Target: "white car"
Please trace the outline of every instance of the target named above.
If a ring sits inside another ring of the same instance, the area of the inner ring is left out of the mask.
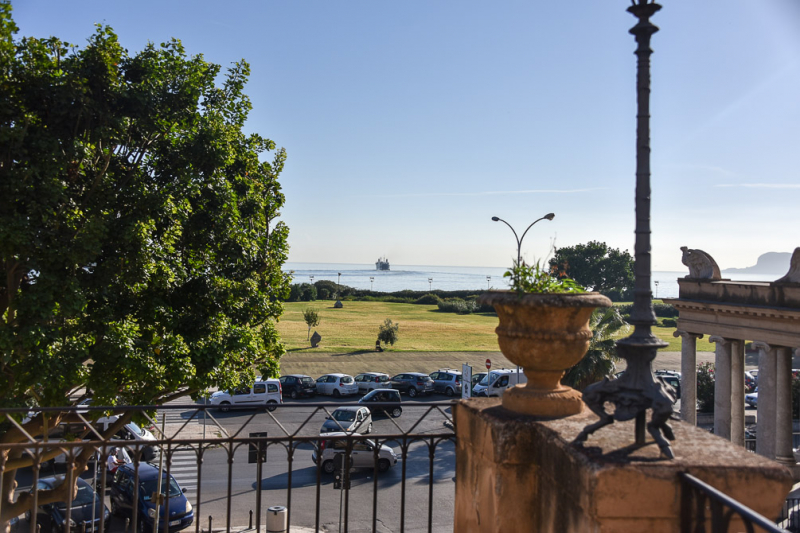
[[[210,398],[210,405],[217,406],[223,411],[228,411],[232,406],[239,407],[255,407],[266,406],[268,410],[273,411],[276,409],[278,404],[282,404],[282,394],[281,385],[279,380],[270,378],[265,380],[258,380],[251,386],[244,385],[239,387],[232,391],[218,391],[212,394]]]
[[[756,387],[755,392],[751,393],[745,395],[745,403],[747,403],[750,407],[757,408],[758,394],[758,387]]]
[[[333,474],[335,469],[334,458],[337,453],[344,453],[347,448],[347,439],[341,438],[347,435],[341,432],[322,434],[317,449],[312,454],[312,459],[316,465],[321,458],[322,471],[327,474]],[[351,468],[368,468],[372,469],[376,468],[375,455],[375,442],[369,439],[353,440],[351,455]],[[398,456],[390,446],[380,445],[377,454],[377,468],[379,472],[385,472],[397,463]],[[351,435],[355,437],[360,436],[357,432]]]
[[[376,389],[387,388],[391,379],[389,375],[384,373],[368,372],[366,373],[362,373],[355,376],[354,380],[358,387],[359,393],[364,394],[368,393]]]
[[[334,397],[353,395],[358,394],[359,388],[352,376],[346,374],[336,373],[332,373],[321,376],[316,380],[317,394],[330,395]]]

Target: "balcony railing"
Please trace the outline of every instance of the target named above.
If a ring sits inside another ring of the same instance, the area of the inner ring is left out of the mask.
[[[403,413],[399,418],[375,416],[369,436],[352,433],[320,434],[320,425],[338,407],[364,404],[299,402],[280,405],[276,409],[232,407],[225,413],[197,404],[114,408],[92,406],[40,410],[45,419],[67,414],[73,425],[83,428],[60,439],[27,436],[24,443],[0,444],[0,487],[5,476],[14,475],[17,483],[16,502],[23,493],[30,493],[30,503],[16,525],[18,531],[65,533],[151,531],[158,515],[158,532],[173,533],[184,528],[195,533],[264,526],[267,507],[284,506],[290,528],[318,531],[341,524],[340,531],[378,531],[379,525],[395,530],[452,530],[455,465],[455,435],[452,429],[451,402],[406,402],[402,403]],[[39,494],[61,481],[85,484],[101,495],[94,505],[107,504],[114,513],[78,511],[74,499],[86,496],[70,491],[64,505],[40,505]],[[153,441],[131,434],[103,439],[93,421],[109,412],[150,420]],[[131,463],[112,475],[107,465],[113,447],[128,449]],[[21,430],[20,419],[28,414],[18,409],[0,410],[0,425]],[[183,487],[188,505],[178,495],[162,498],[172,477]],[[150,476],[164,480],[161,489],[140,489],[140,497],[132,497],[133,487],[143,487]],[[374,414],[399,405],[376,403],[368,405]],[[76,473],[74,466],[91,453],[92,459],[85,470]],[[26,458],[32,459],[32,467],[15,468]]]

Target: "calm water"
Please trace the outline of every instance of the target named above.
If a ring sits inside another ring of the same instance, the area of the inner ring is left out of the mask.
[[[488,267],[463,267],[441,266],[403,265],[392,264],[391,271],[377,271],[374,264],[297,263],[288,261],[284,266],[285,271],[294,271],[295,283],[310,282],[310,276],[314,276],[314,281],[326,280],[337,281],[337,274],[341,273],[340,284],[360,289],[370,289],[383,292],[394,292],[402,290],[424,291],[430,288],[434,290],[484,290],[488,287],[496,289],[504,289],[508,287],[507,278],[503,278],[504,268]],[[669,298],[678,296],[677,278],[687,275],[689,271],[677,272],[663,272],[655,271],[653,275],[653,282],[658,282],[658,286],[653,285],[653,292],[659,298]],[[770,281],[776,279],[781,275],[773,275],[735,274],[735,279],[745,281]]]

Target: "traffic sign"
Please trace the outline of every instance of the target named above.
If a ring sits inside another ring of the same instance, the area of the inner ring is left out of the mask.
[[[487,358],[485,363],[487,371],[491,369],[491,360]]]

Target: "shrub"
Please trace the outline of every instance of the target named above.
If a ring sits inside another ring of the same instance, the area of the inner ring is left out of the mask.
[[[709,361],[698,365],[697,370],[697,400],[700,412],[705,413],[710,413],[714,412],[715,365]]]
[[[383,324],[379,326],[378,341],[382,342],[386,344],[394,345],[398,340],[398,336],[399,324],[393,324],[391,319],[387,318]]]
[[[291,285],[290,290],[289,301],[312,301],[317,299],[317,290],[315,286],[307,283],[303,283],[299,284],[295,284]]]
[[[667,327],[677,327],[677,320],[673,318],[663,318],[661,321],[662,326]]]
[[[438,305],[442,301],[440,297],[432,293],[428,293],[420,297],[414,301],[415,304],[428,305]]]
[[[679,311],[670,304],[656,303],[652,306],[657,317],[679,317]]]
[[[477,304],[473,301],[468,301],[458,298],[450,298],[437,303],[438,307],[441,312],[448,312],[460,314],[467,314],[475,312],[477,309]]]

